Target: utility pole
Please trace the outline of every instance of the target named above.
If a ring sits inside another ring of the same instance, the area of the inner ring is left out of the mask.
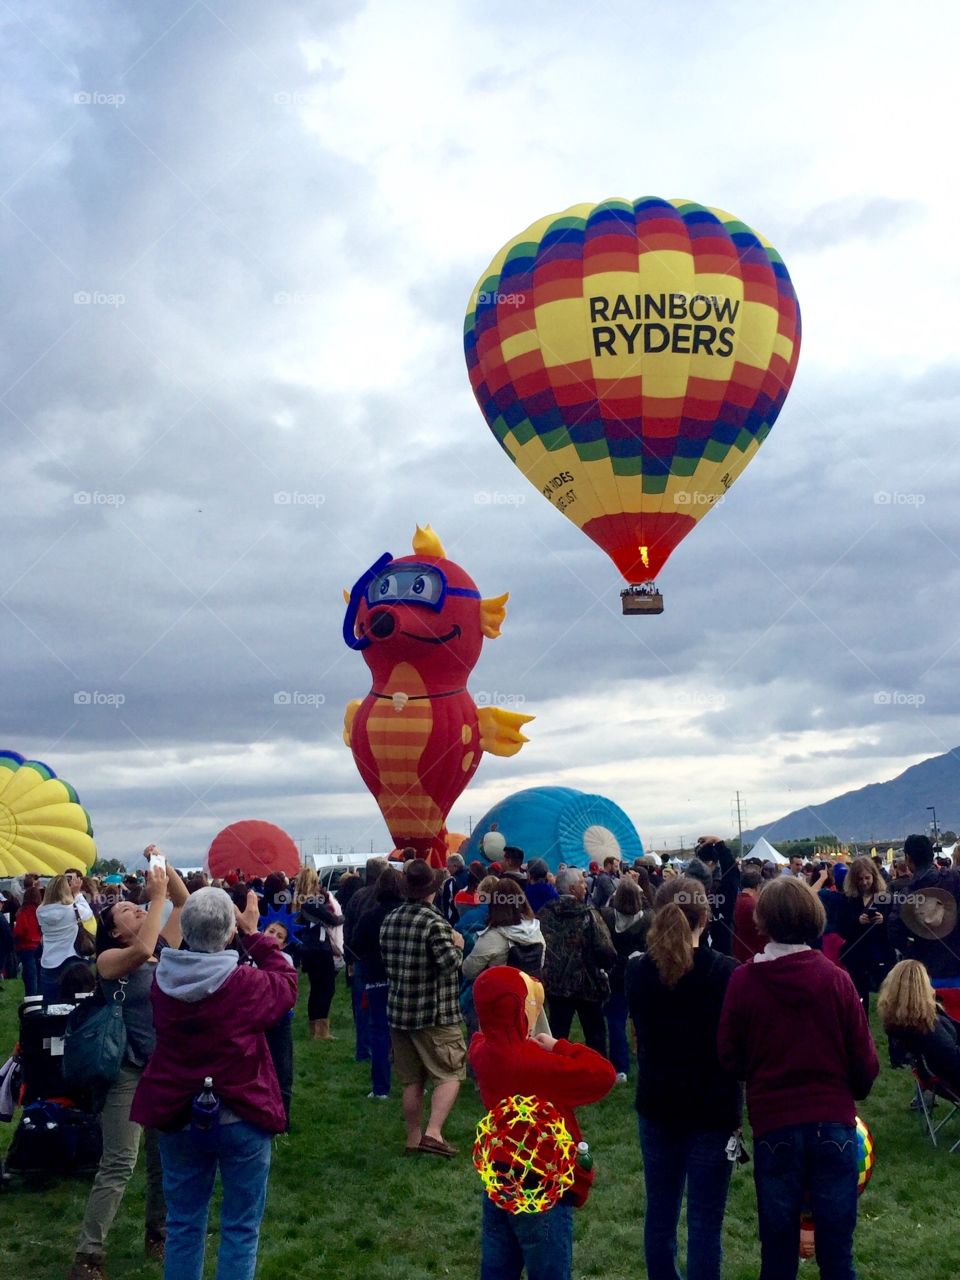
[[[741,797],[738,789],[736,793],[737,819],[739,846],[739,855],[742,860],[744,854],[742,832]]]
[[[939,838],[935,806],[927,806],[927,810],[933,813],[933,819],[932,823],[934,836],[933,843],[935,852],[939,853],[942,849]]]

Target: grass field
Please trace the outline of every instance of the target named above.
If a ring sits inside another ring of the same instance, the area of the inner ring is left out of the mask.
[[[412,1280],[423,1276],[466,1280],[479,1274],[479,1181],[467,1154],[481,1110],[473,1085],[466,1084],[446,1133],[462,1150],[454,1161],[402,1158],[403,1132],[398,1102],[368,1102],[369,1071],[353,1061],[349,1007],[341,984],[332,1015],[337,1043],[308,1042],[303,994],[295,1022],[296,1070],[293,1131],[276,1145],[258,1272],[262,1280]],[[861,1200],[856,1252],[860,1277],[952,1280],[960,1274],[960,1156],[930,1147],[909,1107],[912,1077],[886,1067],[861,1112],[874,1133],[878,1151],[874,1177]],[[587,1207],[576,1215],[575,1277],[634,1280],[645,1275],[642,1250],[643,1186],[630,1086],[620,1087],[601,1104],[582,1113],[583,1127],[597,1161],[597,1183]],[[60,1280],[68,1269],[89,1183],[68,1180],[40,1190],[16,1184],[0,1194],[0,1276],[5,1280]],[[113,1229],[106,1260],[111,1280],[158,1280],[160,1266],[143,1260],[143,1174],[138,1168]],[[749,1165],[735,1173],[726,1218],[724,1276],[732,1280],[754,1280],[758,1273],[755,1204]],[[0,995],[0,1061],[14,1042],[19,982]],[[214,1275],[215,1228],[209,1240],[207,1276]],[[7,1147],[13,1126],[0,1126],[0,1152]],[[815,1263],[804,1263],[800,1276],[817,1276]]]

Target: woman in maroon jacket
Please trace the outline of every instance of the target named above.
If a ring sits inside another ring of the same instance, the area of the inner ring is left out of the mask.
[[[164,950],[157,967],[152,999],[157,1044],[137,1091],[130,1116],[140,1124],[161,1130],[160,1142],[167,1216],[164,1280],[201,1280],[209,1205],[218,1167],[223,1187],[218,1275],[233,1280],[252,1280],[255,1273],[260,1224],[265,1206],[273,1134],[284,1131],[285,1118],[278,1082],[264,1033],[296,1004],[298,977],[273,940],[256,932],[260,916],[255,894],[249,893],[247,908],[241,913],[222,889],[204,888],[191,895],[181,913],[181,928],[187,950]],[[196,1105],[210,1076],[216,1111],[207,1118]],[[254,965],[240,964],[240,953],[226,946],[240,930],[241,949]]]
[[[825,929],[825,911],[817,896],[801,881],[783,876],[765,886],[758,898],[754,915],[761,933],[769,939],[764,951],[736,970],[729,982],[718,1033],[719,1060],[724,1069],[745,1080],[748,1110],[755,1141],[755,1172],[761,1248],[761,1280],[793,1280],[798,1273],[801,1210],[808,1199],[816,1226],[816,1255],[822,1280],[855,1280],[852,1251],[857,1212],[858,1153],[855,1126],[855,1101],[867,1097],[880,1066],[860,1000],[850,976],[811,946]]]

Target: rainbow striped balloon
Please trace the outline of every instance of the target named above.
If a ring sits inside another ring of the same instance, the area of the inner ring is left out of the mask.
[[[800,317],[796,294],[781,258],[763,238],[730,214],[687,201],[647,198],[579,205],[539,220],[499,251],[473,291],[465,323],[465,351],[472,387],[488,425],[508,455],[545,497],[607,553],[630,584],[655,578],[672,551],[733,484],[773,426],[790,387],[799,357]]]

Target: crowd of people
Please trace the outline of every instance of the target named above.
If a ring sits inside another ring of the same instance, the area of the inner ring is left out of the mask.
[[[687,1280],[715,1280],[721,1275],[723,1222],[732,1169],[744,1158],[744,1095],[752,1136],[762,1280],[787,1280],[798,1271],[801,1214],[813,1216],[817,1263],[825,1280],[851,1280],[857,1208],[856,1104],[867,1096],[880,1068],[867,1017],[874,993],[894,1064],[920,1065],[925,1079],[960,1093],[960,1026],[950,1015],[960,994],[960,870],[939,865],[926,836],[908,838],[902,866],[891,871],[874,859],[775,865],[735,856],[721,838],[703,837],[693,857],[678,866],[652,858],[556,870],[508,845],[496,863],[451,857],[441,873],[407,850],[393,859],[373,858],[328,891],[312,869],[252,882],[181,876],[156,855],[147,875],[100,885],[76,869],[46,881],[27,875],[2,906],[11,945],[6,968],[20,971],[25,993],[53,1004],[88,990],[121,1007],[127,1044],[118,1073],[98,1100],[104,1149],[80,1230],[69,1280],[103,1280],[108,1235],[146,1136],[145,1251],[163,1260],[166,1280],[201,1280],[210,1199],[218,1172],[223,1186],[218,1274],[236,1280],[254,1277],[274,1136],[290,1128],[293,1096],[292,1012],[303,975],[311,1038],[333,1040],[330,1011],[339,972],[350,985],[355,1057],[370,1064],[370,1101],[387,1103],[398,1081],[407,1156],[452,1161],[459,1153],[444,1131],[469,1072],[487,1108],[514,1094],[534,1095],[554,1104],[578,1141],[576,1110],[633,1079],[645,1184],[644,1251],[650,1280],[678,1280],[678,1226],[686,1198]],[[593,1171],[578,1165],[573,1187],[542,1214],[512,1214],[483,1196],[481,1280],[571,1276],[573,1210],[588,1198]],[[584,1044],[569,1040],[576,1019]]]

